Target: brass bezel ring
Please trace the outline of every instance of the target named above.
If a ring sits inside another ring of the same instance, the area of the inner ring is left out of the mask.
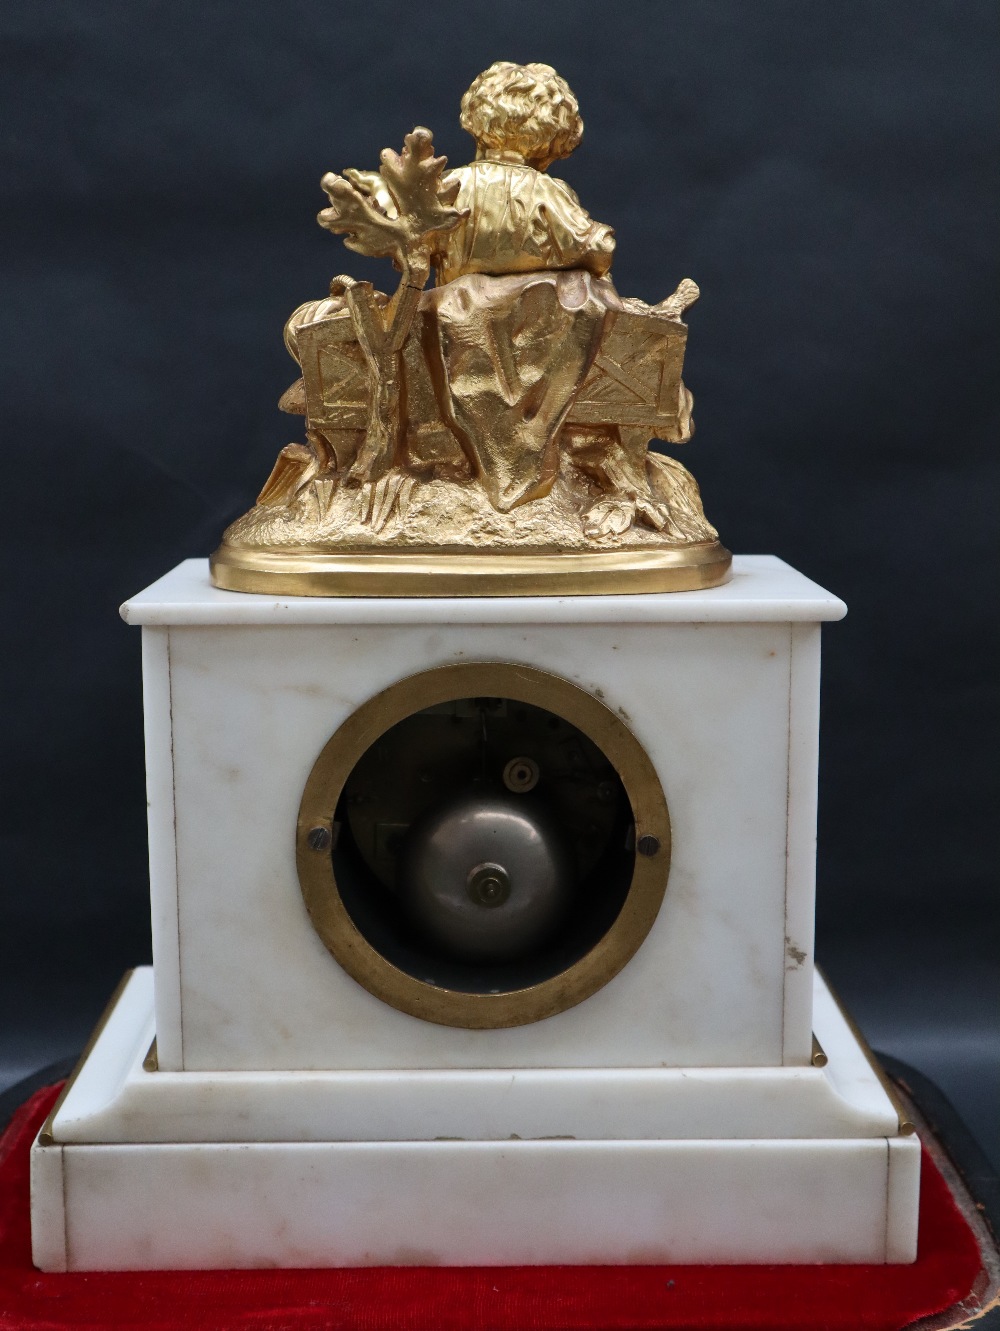
[[[443,666],[405,678],[362,704],[336,731],[318,756],[304,788],[297,824],[297,867],[301,889],[313,926],[336,961],[364,988],[397,1010],[437,1024],[474,1029],[496,1029],[532,1023],[571,1008],[596,992],[622,970],[644,941],[660,909],[667,885],[671,847],[669,814],[663,790],[650,757],[622,720],[594,695],[562,678],[526,665],[490,661]],[[632,878],[621,911],[609,929],[583,957],[555,976],[522,989],[480,994],[444,989],[418,979],[397,968],[372,946],[353,922],[340,896],[330,852],[333,813],[352,769],[369,747],[392,726],[421,709],[465,697],[503,697],[545,708],[575,725],[602,750],[619,774],[632,808],[637,846],[654,847],[653,853],[635,853]]]

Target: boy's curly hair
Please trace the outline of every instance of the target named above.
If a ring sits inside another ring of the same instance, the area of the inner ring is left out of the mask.
[[[523,65],[500,60],[476,78],[463,97],[461,105],[461,124],[475,139],[479,149],[515,152],[542,171],[553,161],[569,156],[582,137],[583,125],[576,98],[564,80],[549,65],[538,63]]]

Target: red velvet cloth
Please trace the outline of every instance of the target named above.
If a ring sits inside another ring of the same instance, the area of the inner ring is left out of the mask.
[[[0,1328],[4,1331],[150,1331],[347,1331],[623,1331],[626,1327],[777,1331],[897,1331],[915,1319],[948,1309],[970,1292],[982,1266],[977,1245],[933,1162],[924,1153],[919,1260],[912,1266],[738,1267],[375,1268],[342,1270],[41,1274],[30,1265],[28,1150],[59,1089],[53,1086],[37,1093],[16,1115],[0,1142]]]

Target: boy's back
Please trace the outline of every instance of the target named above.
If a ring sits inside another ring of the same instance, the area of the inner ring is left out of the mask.
[[[448,178],[461,181],[456,207],[469,210],[469,217],[449,234],[438,281],[449,281],[468,273],[509,274],[582,267],[600,277],[611,267],[615,243],[613,229],[590,218],[568,185],[528,165],[498,160],[499,155],[484,157],[448,173]]]

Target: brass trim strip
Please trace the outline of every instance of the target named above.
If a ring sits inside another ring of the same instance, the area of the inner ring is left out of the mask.
[[[524,553],[424,552],[418,551],[333,553],[296,548],[265,550],[222,544],[210,558],[211,575],[215,586],[232,591],[278,595],[356,597],[510,596],[632,594],[700,590],[721,584],[730,572],[732,556],[719,542],[710,542],[674,548],[595,552]]]
[[[815,1034],[812,1034],[812,1047],[811,1062],[812,1066],[819,1068],[825,1067],[828,1063],[828,1057],[822,1046],[818,1040]]]
[[[52,1129],[54,1120],[64,1103],[78,1076],[80,1071],[96,1045],[135,970],[133,967],[127,971],[120,980],[86,1043],[82,1052],[73,1070],[62,1089],[40,1130],[37,1139],[37,1145],[50,1146],[56,1144]]]
[[[158,1071],[158,1060],[157,1041],[155,1035],[143,1061],[143,1069],[147,1072],[153,1072]]]
[[[825,974],[820,968],[816,967],[828,989],[839,1011],[858,1043],[865,1057],[896,1112],[898,1124],[898,1134],[904,1136],[913,1135],[916,1131],[916,1125],[907,1117],[907,1112],[893,1084],[879,1063],[865,1037],[831,985]]]

